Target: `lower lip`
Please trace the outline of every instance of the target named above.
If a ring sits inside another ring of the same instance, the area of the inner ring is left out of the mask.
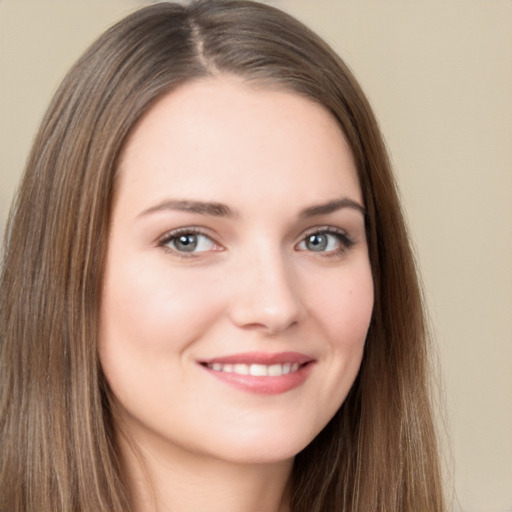
[[[245,375],[212,370],[206,366],[202,366],[209,374],[221,381],[241,390],[248,392],[265,395],[275,395],[284,393],[300,386],[306,380],[310,373],[313,363],[311,362],[300,367],[297,371],[279,376],[259,376]]]

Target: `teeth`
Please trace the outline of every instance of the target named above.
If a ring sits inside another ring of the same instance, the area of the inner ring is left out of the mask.
[[[229,364],[213,363],[207,365],[210,370],[221,372],[230,373],[234,373],[242,375],[261,376],[267,376],[276,377],[295,372],[299,369],[300,365],[297,363],[291,363],[267,365],[261,364],[253,364],[249,365],[245,364]]]
[[[282,365],[278,364],[276,364],[268,367],[268,375],[271,376],[281,376],[283,373],[283,369]]]
[[[235,364],[233,367],[233,373],[235,373],[243,375],[248,375],[249,373],[249,366],[245,364]]]
[[[259,364],[251,364],[249,370],[249,374],[253,376],[267,376],[267,366]]]

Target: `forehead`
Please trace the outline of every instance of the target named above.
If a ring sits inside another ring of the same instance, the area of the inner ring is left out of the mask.
[[[348,193],[361,202],[361,194],[352,153],[340,128],[333,116],[322,106],[293,92],[253,86],[232,77],[216,77],[188,83],[166,95],[155,104],[136,126],[123,152],[120,167],[120,193],[129,189],[139,195],[163,196],[170,193],[184,197],[211,196],[222,195],[222,201],[236,201],[253,198],[268,199],[275,195],[319,195],[318,200]]]

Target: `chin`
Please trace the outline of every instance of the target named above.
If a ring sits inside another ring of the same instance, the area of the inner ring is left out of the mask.
[[[281,462],[290,461],[310,443],[314,439],[315,435],[310,436],[304,435],[304,432],[297,432],[295,436],[289,429],[285,429],[278,435],[274,432],[267,432],[260,435],[246,436],[242,439],[233,437],[229,439],[224,439],[215,446],[216,458],[221,458],[232,463],[243,464],[269,464]]]

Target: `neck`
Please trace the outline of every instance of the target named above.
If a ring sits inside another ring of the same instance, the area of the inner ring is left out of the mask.
[[[135,506],[136,512],[195,512],[202,510],[217,512],[290,512],[287,489],[293,462],[292,460],[264,463],[249,463],[231,462],[189,453],[175,448],[166,451],[152,450],[146,446],[134,448],[133,444],[125,441],[120,444]]]

